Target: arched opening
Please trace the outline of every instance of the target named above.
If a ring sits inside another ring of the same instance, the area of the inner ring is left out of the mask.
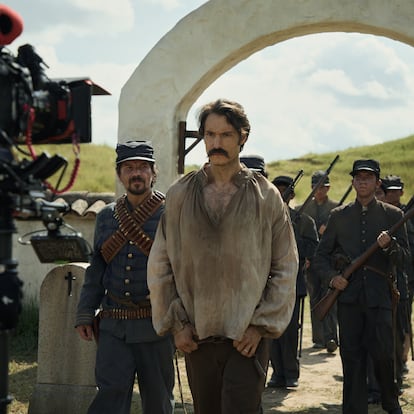
[[[374,144],[413,134],[412,114],[414,110],[414,48],[406,44],[378,36],[353,33],[336,33],[310,35],[291,39],[257,52],[224,74],[206,89],[193,105],[188,113],[186,125],[189,130],[197,129],[196,115],[198,108],[203,104],[219,97],[235,99],[244,105],[252,125],[252,132],[242,154],[254,153],[264,155],[267,162],[298,157],[307,154],[341,150],[351,147]],[[206,161],[204,148],[201,142],[189,152],[185,159],[187,165],[199,165]]]
[[[286,40],[315,33],[334,32],[361,33],[377,35],[414,45],[414,29],[410,17],[414,12],[414,3],[408,1],[379,3],[352,1],[344,3],[339,1],[327,3],[322,0],[310,0],[306,2],[294,2],[258,0],[244,3],[242,8],[235,0],[219,1],[211,0],[181,20],[152,50],[140,64],[122,89],[119,108],[119,122],[118,141],[146,136],[151,137],[163,167],[159,182],[160,189],[165,190],[178,174],[178,161],[179,153],[178,126],[180,121],[185,121],[192,105],[209,86],[224,73],[258,51]]]

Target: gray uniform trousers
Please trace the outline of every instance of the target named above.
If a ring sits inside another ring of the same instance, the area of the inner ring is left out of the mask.
[[[135,375],[137,377],[142,406],[144,414],[173,414],[174,404],[172,392],[174,384],[174,372],[173,361],[174,347],[170,337],[164,338],[158,341],[137,343],[128,343],[104,330],[100,330],[95,373],[97,382],[98,392],[88,410],[88,414],[130,414],[130,410],[134,379]]]

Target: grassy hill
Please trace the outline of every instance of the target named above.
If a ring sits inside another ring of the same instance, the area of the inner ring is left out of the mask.
[[[270,180],[279,175],[286,175],[295,176],[301,168],[304,170],[304,176],[298,184],[296,188],[296,203],[302,202],[308,195],[311,189],[310,179],[313,172],[317,170],[326,170],[337,154],[339,155],[339,160],[337,161],[330,174],[330,181],[331,185],[330,194],[331,198],[339,201],[349,186],[352,178],[349,174],[352,168],[353,161],[357,159],[373,158],[379,161],[381,166],[381,176],[392,174],[399,175],[405,183],[404,195],[402,201],[407,202],[414,193],[414,135],[409,137],[398,139],[381,144],[351,148],[343,151],[320,154],[307,154],[299,158],[283,161],[270,162],[267,166]],[[348,196],[347,201],[352,200],[353,192]]]
[[[337,154],[340,156],[330,175],[331,184],[330,197],[337,200],[341,199],[349,185],[351,178],[349,174],[354,160],[362,158],[373,158],[379,160],[381,165],[382,175],[391,174],[400,175],[405,183],[405,193],[402,201],[406,203],[414,192],[414,135],[408,137],[391,141],[381,144],[351,148],[343,151],[319,154],[310,153],[294,159],[279,161],[266,161],[270,180],[279,175],[286,175],[295,176],[300,169],[304,169],[304,175],[296,188],[296,203],[302,202],[310,192],[310,178],[313,172],[320,169],[325,171]],[[71,191],[77,191],[86,190],[92,192],[113,192],[115,179],[114,173],[115,153],[114,149],[106,145],[85,144],[81,145],[79,174]],[[62,182],[62,186],[68,182],[75,160],[71,145],[48,145],[46,146],[36,146],[35,150],[38,155],[45,150],[49,155],[60,154],[70,162]],[[194,165],[186,166],[186,171],[200,167]],[[52,177],[50,182],[56,185],[56,177]],[[348,197],[347,202],[353,198],[352,192]]]

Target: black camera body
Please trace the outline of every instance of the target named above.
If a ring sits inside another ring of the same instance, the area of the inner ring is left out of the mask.
[[[11,258],[12,248],[12,234],[16,232],[13,219],[35,219],[43,221],[45,229],[27,234],[31,239],[20,243],[32,245],[41,263],[58,263],[78,261],[90,261],[91,248],[78,232],[63,221],[62,215],[70,210],[69,206],[53,202],[46,180],[68,164],[66,160],[58,155],[50,157],[46,152],[37,157],[22,150],[23,145],[30,147],[37,144],[54,144],[71,143],[75,145],[91,142],[91,95],[108,95],[109,93],[95,84],[88,78],[49,79],[44,72],[45,63],[29,44],[19,47],[17,57],[13,55],[0,44],[0,253],[0,295],[3,299],[0,320],[0,331],[11,329],[15,327],[21,307],[21,283],[17,271],[17,261]],[[18,160],[13,152],[13,148],[31,157]]]
[[[26,142],[28,130],[30,134],[31,144],[71,143],[75,134],[78,143],[90,143],[92,138],[91,127],[91,95],[97,92],[103,95],[104,91],[87,78],[61,79],[50,80],[45,74],[43,66],[46,66],[41,58],[35,53],[33,46],[26,44],[18,48],[18,54],[16,58],[2,47],[0,51],[0,130],[5,131],[14,143],[22,144]]]

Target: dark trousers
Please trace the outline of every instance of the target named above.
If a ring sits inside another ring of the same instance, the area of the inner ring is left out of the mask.
[[[368,414],[367,391],[367,358],[369,353],[372,360],[374,370],[382,396],[382,407],[386,412],[399,407],[397,387],[394,381],[394,372],[392,316],[392,310],[378,308],[370,309],[361,304],[348,304],[338,303],[338,313],[340,344],[340,352],[343,369],[343,414]]]
[[[243,356],[233,347],[232,340],[228,340],[218,343],[202,343],[197,350],[185,355],[186,366],[188,379],[193,399],[195,414],[259,414],[261,410],[261,398],[265,385],[267,366],[269,358],[269,344],[270,340],[262,339],[256,352],[256,356],[249,358]]]
[[[273,370],[272,376],[272,380],[279,381],[277,380],[284,381],[287,379],[296,380],[299,378],[299,360],[297,354],[298,354],[299,322],[299,308],[300,300],[298,297],[296,300],[292,318],[285,332],[277,339],[271,340],[270,359]]]
[[[126,344],[124,340],[118,338],[101,329],[99,339],[95,370],[98,392],[88,410],[88,414],[129,414],[135,376],[137,377],[142,405],[144,414],[171,414],[174,408],[173,391],[175,375],[173,361],[174,348],[170,338],[166,338],[156,342]]]

